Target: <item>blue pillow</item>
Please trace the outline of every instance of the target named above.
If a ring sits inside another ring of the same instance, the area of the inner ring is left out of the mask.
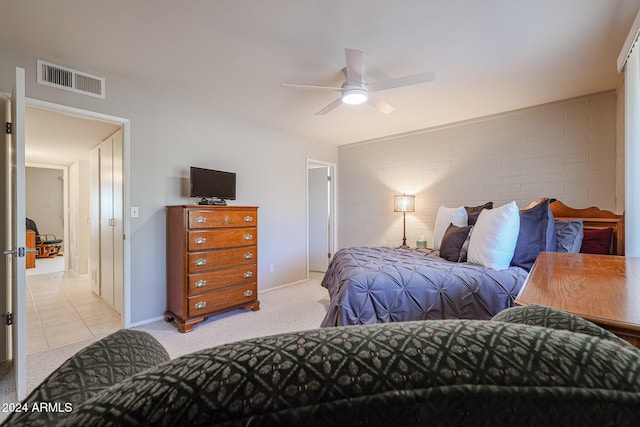
[[[527,270],[531,269],[540,251],[556,251],[556,239],[555,218],[549,208],[549,200],[546,200],[530,209],[520,210],[520,228],[515,250],[511,265],[518,266]]]
[[[555,223],[557,243],[556,251],[558,252],[579,253],[580,251],[583,240],[583,219],[576,219],[574,220],[556,220]]]

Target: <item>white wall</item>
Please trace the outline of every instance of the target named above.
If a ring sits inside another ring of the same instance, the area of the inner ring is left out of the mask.
[[[402,238],[402,215],[393,211],[393,194],[416,194],[416,212],[407,215],[407,241],[413,246],[421,234],[426,234],[428,243],[432,245],[435,216],[440,203],[447,206],[476,205],[491,201],[498,205],[514,200],[522,207],[541,197],[554,197],[576,208],[593,206],[616,211],[616,199],[616,94],[611,91],[426,130],[413,134],[339,147],[340,178],[339,185],[339,243],[341,247],[356,245],[400,245]]]
[[[64,209],[63,190],[64,186],[63,177],[64,173],[62,169],[55,169],[35,167],[25,167],[25,197],[26,217],[35,221],[40,234],[54,234],[58,239],[62,239],[64,234]],[[63,241],[62,251],[64,252],[66,247]]]
[[[57,58],[41,58],[106,78],[107,99],[102,100],[36,84],[36,57],[0,48],[0,91],[10,92],[16,67],[26,68],[26,97],[130,119],[130,156],[129,203],[125,205],[125,214],[131,206],[139,206],[139,218],[130,219],[130,235],[126,236],[131,246],[131,322],[137,323],[161,316],[166,308],[166,240],[165,205],[191,203],[191,199],[183,196],[190,165],[237,172],[238,199],[233,205],[259,205],[259,286],[261,290],[304,279],[306,275],[306,158],[312,158],[337,164],[337,148],[270,129],[171,93],[164,88],[156,90],[146,87],[144,82],[136,82],[113,76],[101,70],[87,70],[80,64],[71,64]],[[269,273],[269,264],[275,264],[274,272]]]

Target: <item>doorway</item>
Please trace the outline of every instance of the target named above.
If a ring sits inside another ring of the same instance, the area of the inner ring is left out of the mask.
[[[335,250],[336,235],[335,202],[335,165],[317,160],[307,159],[307,191],[308,255],[308,271],[317,272],[326,272],[330,260]]]
[[[119,301],[120,312],[104,302],[102,297],[91,292],[89,284],[89,265],[91,244],[90,224],[99,220],[92,217],[90,211],[90,200],[96,196],[91,193],[89,163],[91,150],[115,132],[121,132],[127,121],[95,113],[37,101],[27,101],[26,150],[27,166],[36,166],[40,169],[58,168],[64,171],[63,257],[62,271],[49,271],[38,275],[39,266],[47,267],[55,260],[60,267],[60,260],[36,259],[35,275],[27,273],[27,290],[31,298],[27,298],[27,352],[32,353],[94,337],[120,329],[127,321],[122,311],[123,301]],[[111,263],[120,266],[119,274],[123,277],[124,251],[119,261]],[[124,168],[118,181],[126,183]]]

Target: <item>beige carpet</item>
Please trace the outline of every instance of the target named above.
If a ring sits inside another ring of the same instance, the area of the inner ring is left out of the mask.
[[[310,273],[310,280],[260,293],[259,298],[261,303],[259,311],[237,310],[212,317],[197,325],[192,332],[181,334],[174,325],[160,320],[134,329],[147,331],[162,343],[173,358],[209,347],[255,337],[316,328],[320,325],[329,304],[328,292],[320,284],[323,273]],[[29,355],[27,359],[27,385],[30,392],[63,362],[84,347],[96,340],[92,339]],[[10,373],[0,365],[0,402],[16,402],[15,392],[11,390],[12,379]],[[0,413],[0,422],[4,417]]]

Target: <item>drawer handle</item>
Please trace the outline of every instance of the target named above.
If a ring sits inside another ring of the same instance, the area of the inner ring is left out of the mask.
[[[253,295],[253,294],[252,290],[246,290],[246,292],[245,290],[243,294],[244,296],[245,297],[249,297]]]
[[[195,266],[201,266],[206,265],[207,261],[207,260],[203,258],[200,258],[195,261]]]
[[[204,223],[206,222],[206,218],[201,216],[198,216],[195,220],[196,223]]]
[[[244,236],[244,240],[251,240],[253,239],[253,235],[251,234],[245,234]]]
[[[195,282],[195,287],[198,288],[202,287],[206,285],[206,280],[197,280],[199,281]]]
[[[198,310],[202,309],[206,307],[207,303],[203,301],[199,301],[201,302],[196,303],[194,307]]]
[[[199,237],[195,239],[195,243],[199,245],[202,244],[204,244],[206,242],[206,238],[202,237]]]
[[[248,252],[244,254],[244,259],[251,259],[253,258],[253,254],[250,252]]]
[[[244,217],[244,222],[253,222],[253,216],[248,215]]]
[[[253,273],[250,271],[246,271],[244,274],[244,278],[249,278],[253,276]]]

